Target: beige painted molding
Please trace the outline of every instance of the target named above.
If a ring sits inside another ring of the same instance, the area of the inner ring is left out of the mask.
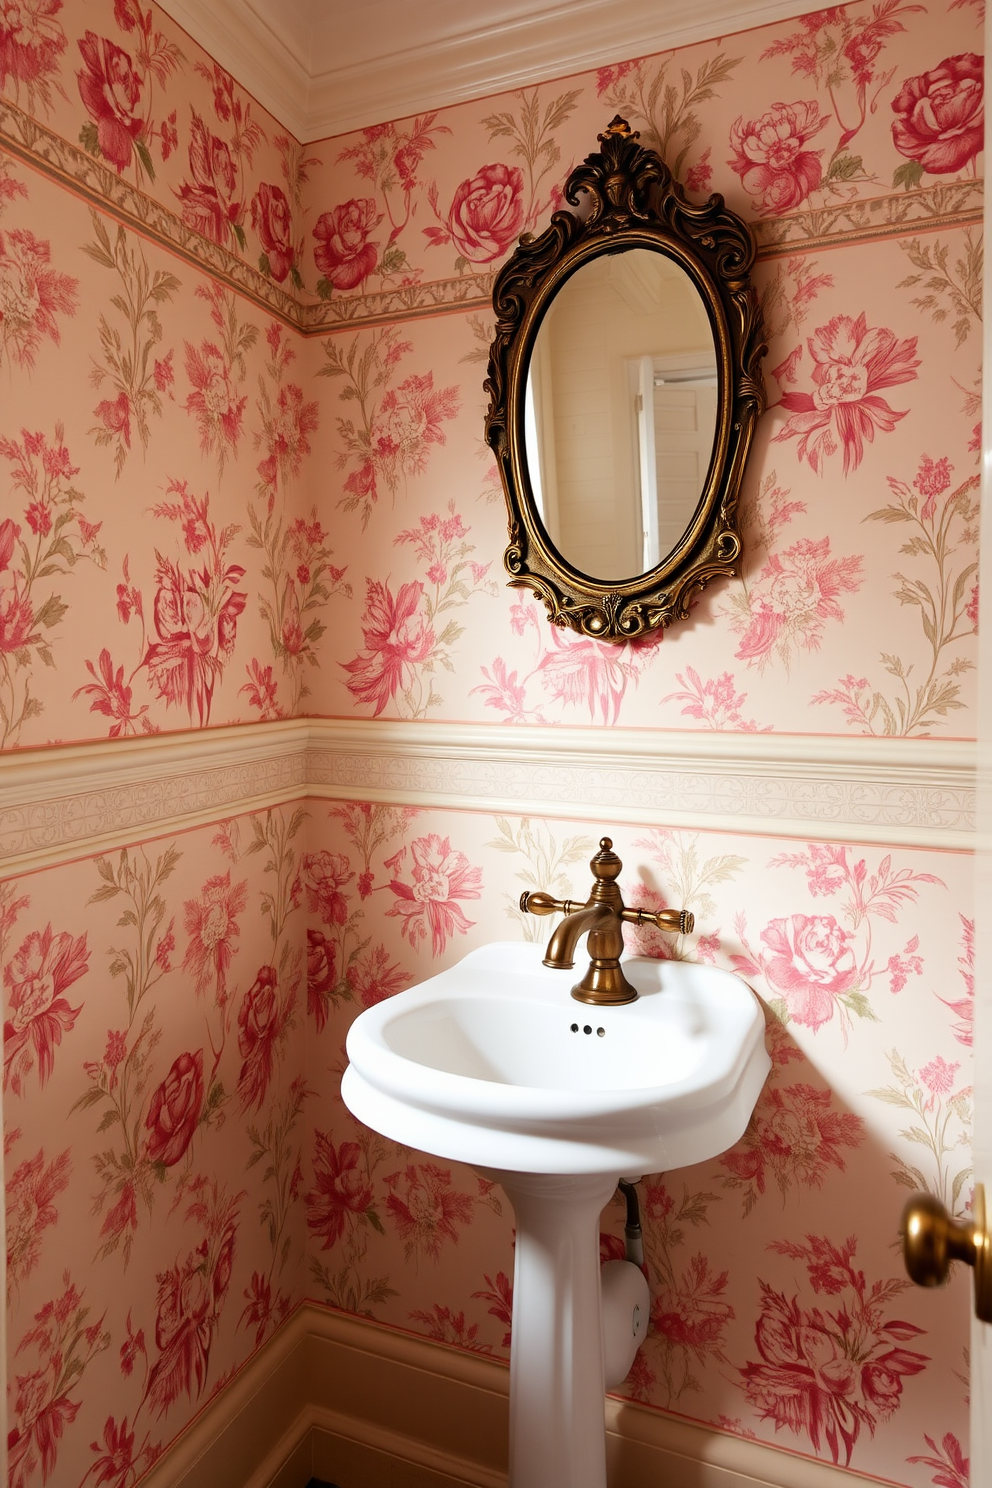
[[[424,7],[421,44],[396,49],[387,7],[378,5],[371,25],[306,25],[299,9],[250,0],[161,0],[163,8],[301,142],[308,143],[385,121],[574,74],[611,63],[781,21],[818,8],[811,0],[664,0],[627,0],[621,8],[612,0],[542,0],[510,6],[502,18],[476,6],[444,7]],[[404,9],[410,0],[395,0]]]
[[[502,1363],[308,1303],[303,1305],[202,1412],[142,1480],[142,1488],[304,1488],[312,1474],[350,1488],[359,1483],[389,1483],[391,1488],[506,1488],[509,1372]],[[864,1488],[878,1480],[770,1446],[679,1421],[645,1407],[610,1397],[606,1400],[609,1476],[616,1488],[781,1488]]]
[[[8,876],[297,799],[360,801],[650,827],[655,826],[962,851],[973,848],[974,744],[958,740],[908,740],[560,727],[514,727],[333,719],[302,719],[14,752],[0,762],[0,872]]]

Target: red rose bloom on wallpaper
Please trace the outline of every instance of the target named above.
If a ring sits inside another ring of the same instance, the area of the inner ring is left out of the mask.
[[[830,120],[821,116],[815,101],[790,103],[777,103],[757,120],[747,121],[739,117],[731,128],[730,144],[736,153],[728,163],[740,175],[744,189],[756,200],[761,215],[775,215],[795,209],[820,183],[822,173],[820,159],[823,151],[806,149],[807,144]]]
[[[879,395],[880,390],[917,379],[917,337],[900,340],[887,328],[869,328],[863,311],[856,319],[846,315],[835,316],[806,340],[814,364],[812,393],[784,392],[779,403],[792,415],[773,439],[777,442],[798,437],[798,454],[819,474],[827,457],[833,455],[841,444],[845,476],[859,467],[866,442],[873,443],[876,432],[891,432],[907,411],[896,411]]]
[[[164,1080],[153,1093],[144,1126],[150,1134],[146,1140],[146,1148],[149,1160],[170,1168],[180,1161],[187,1151],[199,1122],[204,1097],[203,1050],[197,1050],[195,1054],[183,1053],[174,1062]]]
[[[190,939],[183,961],[183,970],[194,974],[196,993],[201,996],[214,983],[219,1003],[226,1001],[226,979],[234,952],[234,944],[240,934],[237,918],[247,906],[247,880],[231,886],[230,870],[207,880],[201,891],[201,898],[186,900],[184,906],[184,924]]]
[[[89,114],[96,124],[100,154],[119,171],[125,170],[131,162],[135,144],[146,125],[138,111],[142,92],[142,79],[132,64],[131,56],[113,42],[88,30],[78,44],[85,66],[77,75],[80,96]]]
[[[314,853],[306,853],[303,858],[303,872],[309,912],[319,916],[325,925],[343,925],[347,918],[347,899],[342,890],[355,878],[346,855],[332,853],[325,849]]]
[[[33,932],[27,936],[4,970],[4,984],[7,989],[7,1014],[4,1026],[4,1086],[21,1095],[23,1078],[30,1072],[37,1055],[40,1083],[43,1087],[54,1069],[55,1048],[61,1044],[63,1034],[73,1029],[82,1006],[72,1007],[64,995],[67,989],[88,971],[89,953],[85,934],[75,938],[65,931],[55,935],[50,924],[41,932]]]
[[[343,1142],[337,1149],[327,1134],[314,1131],[314,1188],[305,1195],[308,1227],[314,1235],[322,1238],[324,1250],[331,1249],[343,1236],[350,1217],[364,1215],[372,1206],[373,1188],[367,1177],[360,1172],[361,1149],[356,1142]]]
[[[314,250],[315,263],[327,286],[340,290],[353,289],[362,284],[375,269],[378,261],[379,243],[368,238],[383,219],[372,198],[350,200],[321,215],[312,231],[317,244]]]
[[[237,198],[238,170],[229,146],[223,139],[209,131],[198,113],[191,108],[190,140],[188,158],[193,182],[183,182],[177,194],[181,203],[181,216],[187,225],[219,245],[225,245],[232,234],[238,238],[244,203]]]
[[[475,923],[468,920],[458,900],[481,898],[481,868],[470,866],[465,854],[451,848],[450,840],[433,833],[412,841],[411,850],[414,862],[410,885],[394,877],[388,886],[396,897],[393,907],[386,911],[388,916],[400,918],[402,933],[414,948],[430,933],[433,952],[438,956],[444,951],[449,937],[456,933],[464,934]]]
[[[932,174],[948,174],[957,172],[974,162],[983,145],[984,115],[983,95],[984,65],[982,56],[966,53],[944,59],[936,68],[906,80],[892,103],[896,118],[892,125],[893,142],[900,153]]]
[[[368,579],[365,615],[363,619],[363,636],[365,651],[342,666],[350,675],[347,686],[352,695],[363,702],[374,704],[374,716],[378,716],[397,693],[410,688],[414,668],[429,656],[435,644],[435,633],[418,612],[424,593],[423,585],[415,580],[401,586],[395,598],[386,583]]]
[[[770,985],[784,996],[792,1019],[815,1030],[833,1017],[836,997],[853,990],[862,975],[852,944],[853,936],[839,926],[834,916],[810,916],[795,914],[788,919],[774,919],[760,935],[771,953],[765,963],[765,974]]]
[[[266,263],[265,271],[279,283],[284,281],[294,266],[294,252],[292,240],[292,215],[288,200],[280,187],[263,183],[259,187],[251,203],[251,220],[262,246]]]
[[[291,1001],[280,1009],[278,991],[278,977],[274,966],[263,966],[259,970],[254,982],[246,994],[238,1016],[239,1033],[238,1045],[243,1061],[239,1075],[237,1088],[243,1112],[261,1106],[271,1078],[276,1045],[286,1027],[291,1011]]]
[[[481,167],[476,175],[463,181],[456,190],[446,220],[437,213],[437,189],[433,186],[429,193],[431,203],[443,226],[423,229],[433,247],[452,241],[462,258],[469,263],[488,263],[504,254],[521,231],[524,220],[524,177],[520,167],[496,163]]]

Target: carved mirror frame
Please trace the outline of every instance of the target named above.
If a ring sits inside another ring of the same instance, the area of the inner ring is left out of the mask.
[[[544,602],[553,623],[605,641],[624,642],[687,617],[692,596],[719,575],[735,575],[742,544],[736,516],[739,492],[754,428],[765,402],[759,363],[765,352],[759,303],[750,279],[756,246],[749,226],[714,193],[704,205],[692,205],[657,152],[641,146],[625,120],[617,116],[599,138],[602,147],[569,175],[563,198],[579,212],[558,210],[541,236],[525,235],[496,278],[492,297],[497,320],[485,386],[491,397],[484,433],[500,468],[508,511],[509,543],[503,558],[511,587],[530,587]],[[685,270],[704,302],[714,337],[718,375],[717,419],[712,456],[699,501],[680,542],[651,571],[618,582],[601,580],[574,568],[555,548],[535,504],[525,451],[525,391],[530,360],[539,327],[559,288],[581,266],[594,258],[635,248],[659,250]]]

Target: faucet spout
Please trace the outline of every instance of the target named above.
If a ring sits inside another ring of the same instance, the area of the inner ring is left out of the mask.
[[[566,916],[557,927],[549,940],[543,965],[557,969],[573,969],[575,948],[582,934],[603,931],[613,923],[616,927],[616,933],[620,935],[620,924],[611,906],[598,904],[582,908]]]
[[[590,959],[585,975],[572,989],[572,996],[577,1000],[594,1005],[615,1005],[636,1000],[637,991],[624,974],[619,961],[624,949],[622,923],[651,924],[657,928],[687,934],[693,930],[693,915],[687,910],[661,910],[656,912],[625,907],[616,881],[622,868],[621,860],[612,850],[612,840],[604,836],[600,842],[600,850],[589,864],[595,880],[588,901],[561,900],[542,890],[522,893],[519,903],[521,911],[543,916],[561,912],[565,917],[550,937],[543,965],[553,969],[572,969],[577,941],[584,935],[588,935],[587,948]]]

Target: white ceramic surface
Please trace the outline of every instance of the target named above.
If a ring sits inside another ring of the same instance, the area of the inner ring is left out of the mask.
[[[501,1183],[516,1215],[510,1397],[510,1488],[606,1488],[604,1393],[606,1378],[598,1220],[620,1177],[672,1169],[709,1158],[731,1146],[744,1131],[769,1068],[761,1008],[747,985],[728,972],[685,962],[625,959],[624,971],[639,993],[638,1001],[611,1009],[586,1006],[569,995],[580,974],[543,967],[544,945],[514,942],[484,945],[444,972],[363,1012],[350,1028],[342,1096],[351,1111],[371,1128],[397,1141],[443,1158],[470,1163]]]
[[[731,1146],[742,1135],[769,1068],[761,1009],[751,990],[730,972],[694,963],[625,958],[624,971],[639,993],[637,1002],[613,1008],[590,1007],[571,999],[570,989],[580,974],[543,967],[544,945],[514,942],[484,945],[444,972],[362,1013],[349,1031],[342,1094],[351,1111],[374,1130],[426,1152],[479,1167],[530,1173],[639,1175],[688,1165],[711,1157]]]

